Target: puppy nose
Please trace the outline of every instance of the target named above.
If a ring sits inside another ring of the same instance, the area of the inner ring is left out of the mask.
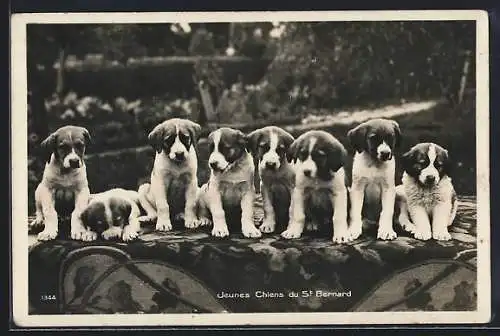
[[[277,165],[276,162],[266,162],[266,168],[268,168],[272,169],[276,168]]]
[[[306,177],[310,177],[312,172],[311,170],[307,169],[308,170],[304,170],[303,172]]]
[[[211,168],[216,169],[218,165],[217,166],[217,162],[210,162],[209,164]]]
[[[181,152],[175,152],[175,158],[178,160],[183,160],[185,157],[184,152],[180,151]]]
[[[428,175],[427,177],[426,175],[425,182],[428,184],[432,184],[436,181],[436,177],[433,175]]]
[[[391,158],[391,152],[387,150],[385,150],[380,152],[380,155],[383,160],[386,160]]]
[[[79,159],[77,159],[73,158],[69,160],[70,167],[73,168],[78,168],[80,166],[80,162]]]

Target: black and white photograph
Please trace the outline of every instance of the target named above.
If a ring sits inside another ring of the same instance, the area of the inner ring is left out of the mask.
[[[397,324],[426,323],[485,323],[491,318],[490,286],[488,16],[484,11],[447,11],[115,13],[15,14],[12,18],[11,48],[12,112],[12,286],[14,323],[28,327],[106,326]]]

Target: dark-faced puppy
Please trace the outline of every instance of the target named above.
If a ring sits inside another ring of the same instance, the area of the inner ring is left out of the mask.
[[[378,221],[378,238],[386,240],[396,238],[396,234],[393,228],[393,219],[395,195],[395,167],[394,152],[400,143],[401,133],[398,123],[392,120],[382,119],[373,119],[359,125],[348,132],[348,138],[355,151],[352,170],[352,182],[350,190],[350,230],[351,238],[355,239],[362,234],[362,212],[364,201],[368,206],[381,204],[381,211]]]
[[[277,231],[283,231],[289,220],[289,211],[291,195],[295,180],[295,175],[292,167],[287,160],[287,153],[294,140],[293,136],[281,128],[274,126],[268,126],[251,132],[248,136],[251,150],[258,163],[258,170],[260,178],[261,191],[263,199],[264,215],[264,219],[262,224],[259,228],[262,232],[269,233],[274,231],[278,224]]]
[[[137,192],[120,188],[116,188],[97,194],[91,195],[90,202],[81,214],[81,220],[86,229],[107,240],[114,238],[118,238],[124,241],[129,241],[137,238],[140,230],[140,224],[138,219],[140,215],[139,200],[139,196]]]
[[[209,160],[210,176],[209,181],[200,188],[198,199],[198,212],[200,225],[210,224],[210,217],[213,223],[212,235],[218,237],[224,237],[230,234],[227,222],[237,216],[241,218],[241,231],[245,237],[261,237],[261,232],[254,226],[253,205],[255,196],[254,179],[254,161],[248,150],[248,141],[246,135],[238,130],[223,127],[213,132],[208,137],[210,155]]]
[[[288,239],[300,237],[304,229],[306,222],[310,222],[310,227],[323,230],[326,223],[333,228],[333,241],[340,243],[350,241],[347,222],[347,189],[345,183],[345,177],[344,166],[347,153],[344,147],[337,139],[327,132],[315,130],[306,132],[297,138],[290,147],[289,158],[294,165],[295,177],[295,184],[292,194],[290,213],[290,220],[286,231],[282,232],[283,237]]]
[[[397,187],[397,204],[400,213],[399,218],[400,225],[408,231],[414,234],[415,238],[425,240],[432,238],[439,240],[447,240],[452,239],[448,231],[448,226],[452,224],[456,214],[457,206],[457,199],[450,175],[451,163],[447,149],[433,143],[418,143],[402,156],[403,170],[402,185]]]
[[[201,129],[200,125],[187,119],[172,118],[158,125],[152,130],[148,137],[150,143],[156,152],[151,178],[151,183],[145,184],[139,187],[140,203],[146,212],[146,216],[141,217],[140,221],[150,221],[156,219],[156,230],[163,231],[168,231],[172,229],[172,219],[177,218],[183,213],[185,227],[190,228],[196,227],[195,204],[198,186],[197,173],[197,156],[195,148]]]
[[[72,193],[74,197],[74,208],[71,214],[71,239],[92,240],[92,235],[81,225],[80,214],[87,204],[90,193],[88,185],[84,156],[86,147],[90,141],[90,134],[86,128],[68,125],[60,128],[50,135],[40,144],[46,163],[42,179],[35,192],[36,210],[36,218],[31,225],[35,226],[44,225],[44,230],[38,234],[38,240],[52,240],[58,235],[58,216],[55,205],[55,193],[59,191]]]

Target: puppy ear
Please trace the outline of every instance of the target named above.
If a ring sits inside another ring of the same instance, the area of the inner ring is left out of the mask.
[[[290,147],[295,140],[295,138],[289,133],[285,131],[284,130],[282,134],[284,141],[285,145],[288,149]]]
[[[297,139],[293,141],[293,142],[290,146],[287,152],[287,159],[289,163],[296,160],[300,146],[300,141],[301,140]]]
[[[50,162],[51,156],[54,151],[55,151],[57,140],[57,135],[56,133],[52,133],[44,140],[40,144],[42,156],[45,160],[46,162]]]
[[[193,144],[197,143],[197,142],[199,139],[201,132],[201,126],[197,123],[194,122],[190,120],[186,120],[187,127],[190,134],[193,140]]]
[[[132,211],[132,207],[130,203],[126,202],[122,202],[119,206],[119,212],[123,219],[128,218],[129,218],[130,215]]]
[[[401,156],[401,165],[404,171],[406,171],[410,170],[411,164],[412,166],[413,154],[414,153],[411,149],[405,153]]]
[[[247,135],[248,145],[250,147],[250,151],[254,154],[257,153],[258,146],[262,133],[259,129],[253,131]]]
[[[367,150],[366,139],[367,130],[367,126],[362,124],[354,128],[349,131],[348,131],[347,135],[349,142],[355,151],[360,152],[360,153],[366,150]]]
[[[164,128],[163,124],[159,124],[161,125],[158,125],[150,132],[148,136],[148,140],[151,146],[155,149],[157,153],[161,153],[162,149],[162,145],[164,134]]]
[[[243,131],[238,130],[238,143],[244,148],[248,151],[251,151],[250,144],[250,142],[248,136],[242,132]]]
[[[395,141],[394,147],[397,148],[401,145],[401,131],[399,125],[396,121],[392,120],[391,120],[393,124],[394,129]]]
[[[444,149],[443,168],[444,173],[448,176],[451,177],[451,175],[453,172],[453,168],[452,161],[450,158],[448,150]]]
[[[345,165],[347,156],[347,152],[345,148],[343,147],[336,147],[336,148],[329,151],[327,155],[327,159],[328,165],[331,171],[336,172]]]
[[[85,128],[82,127],[82,133],[84,137],[86,145],[90,144],[92,141],[91,135],[90,135],[89,131]]]
[[[86,228],[90,225],[88,225],[89,221],[89,208],[87,207],[80,213],[79,217],[84,227]]]

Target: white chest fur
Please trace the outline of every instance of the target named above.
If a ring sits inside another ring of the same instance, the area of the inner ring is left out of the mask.
[[[395,168],[395,161],[393,157],[390,161],[379,162],[370,157],[368,153],[364,152],[360,153],[356,152],[353,159],[352,176],[353,184],[360,184],[375,183],[381,185],[389,185],[394,184]]]
[[[444,202],[451,202],[453,197],[454,191],[451,178],[444,176],[437,185],[429,188],[424,188],[420,185],[411,177],[404,172],[402,179],[402,181],[409,205],[416,205],[424,207],[429,214],[437,204]]]

